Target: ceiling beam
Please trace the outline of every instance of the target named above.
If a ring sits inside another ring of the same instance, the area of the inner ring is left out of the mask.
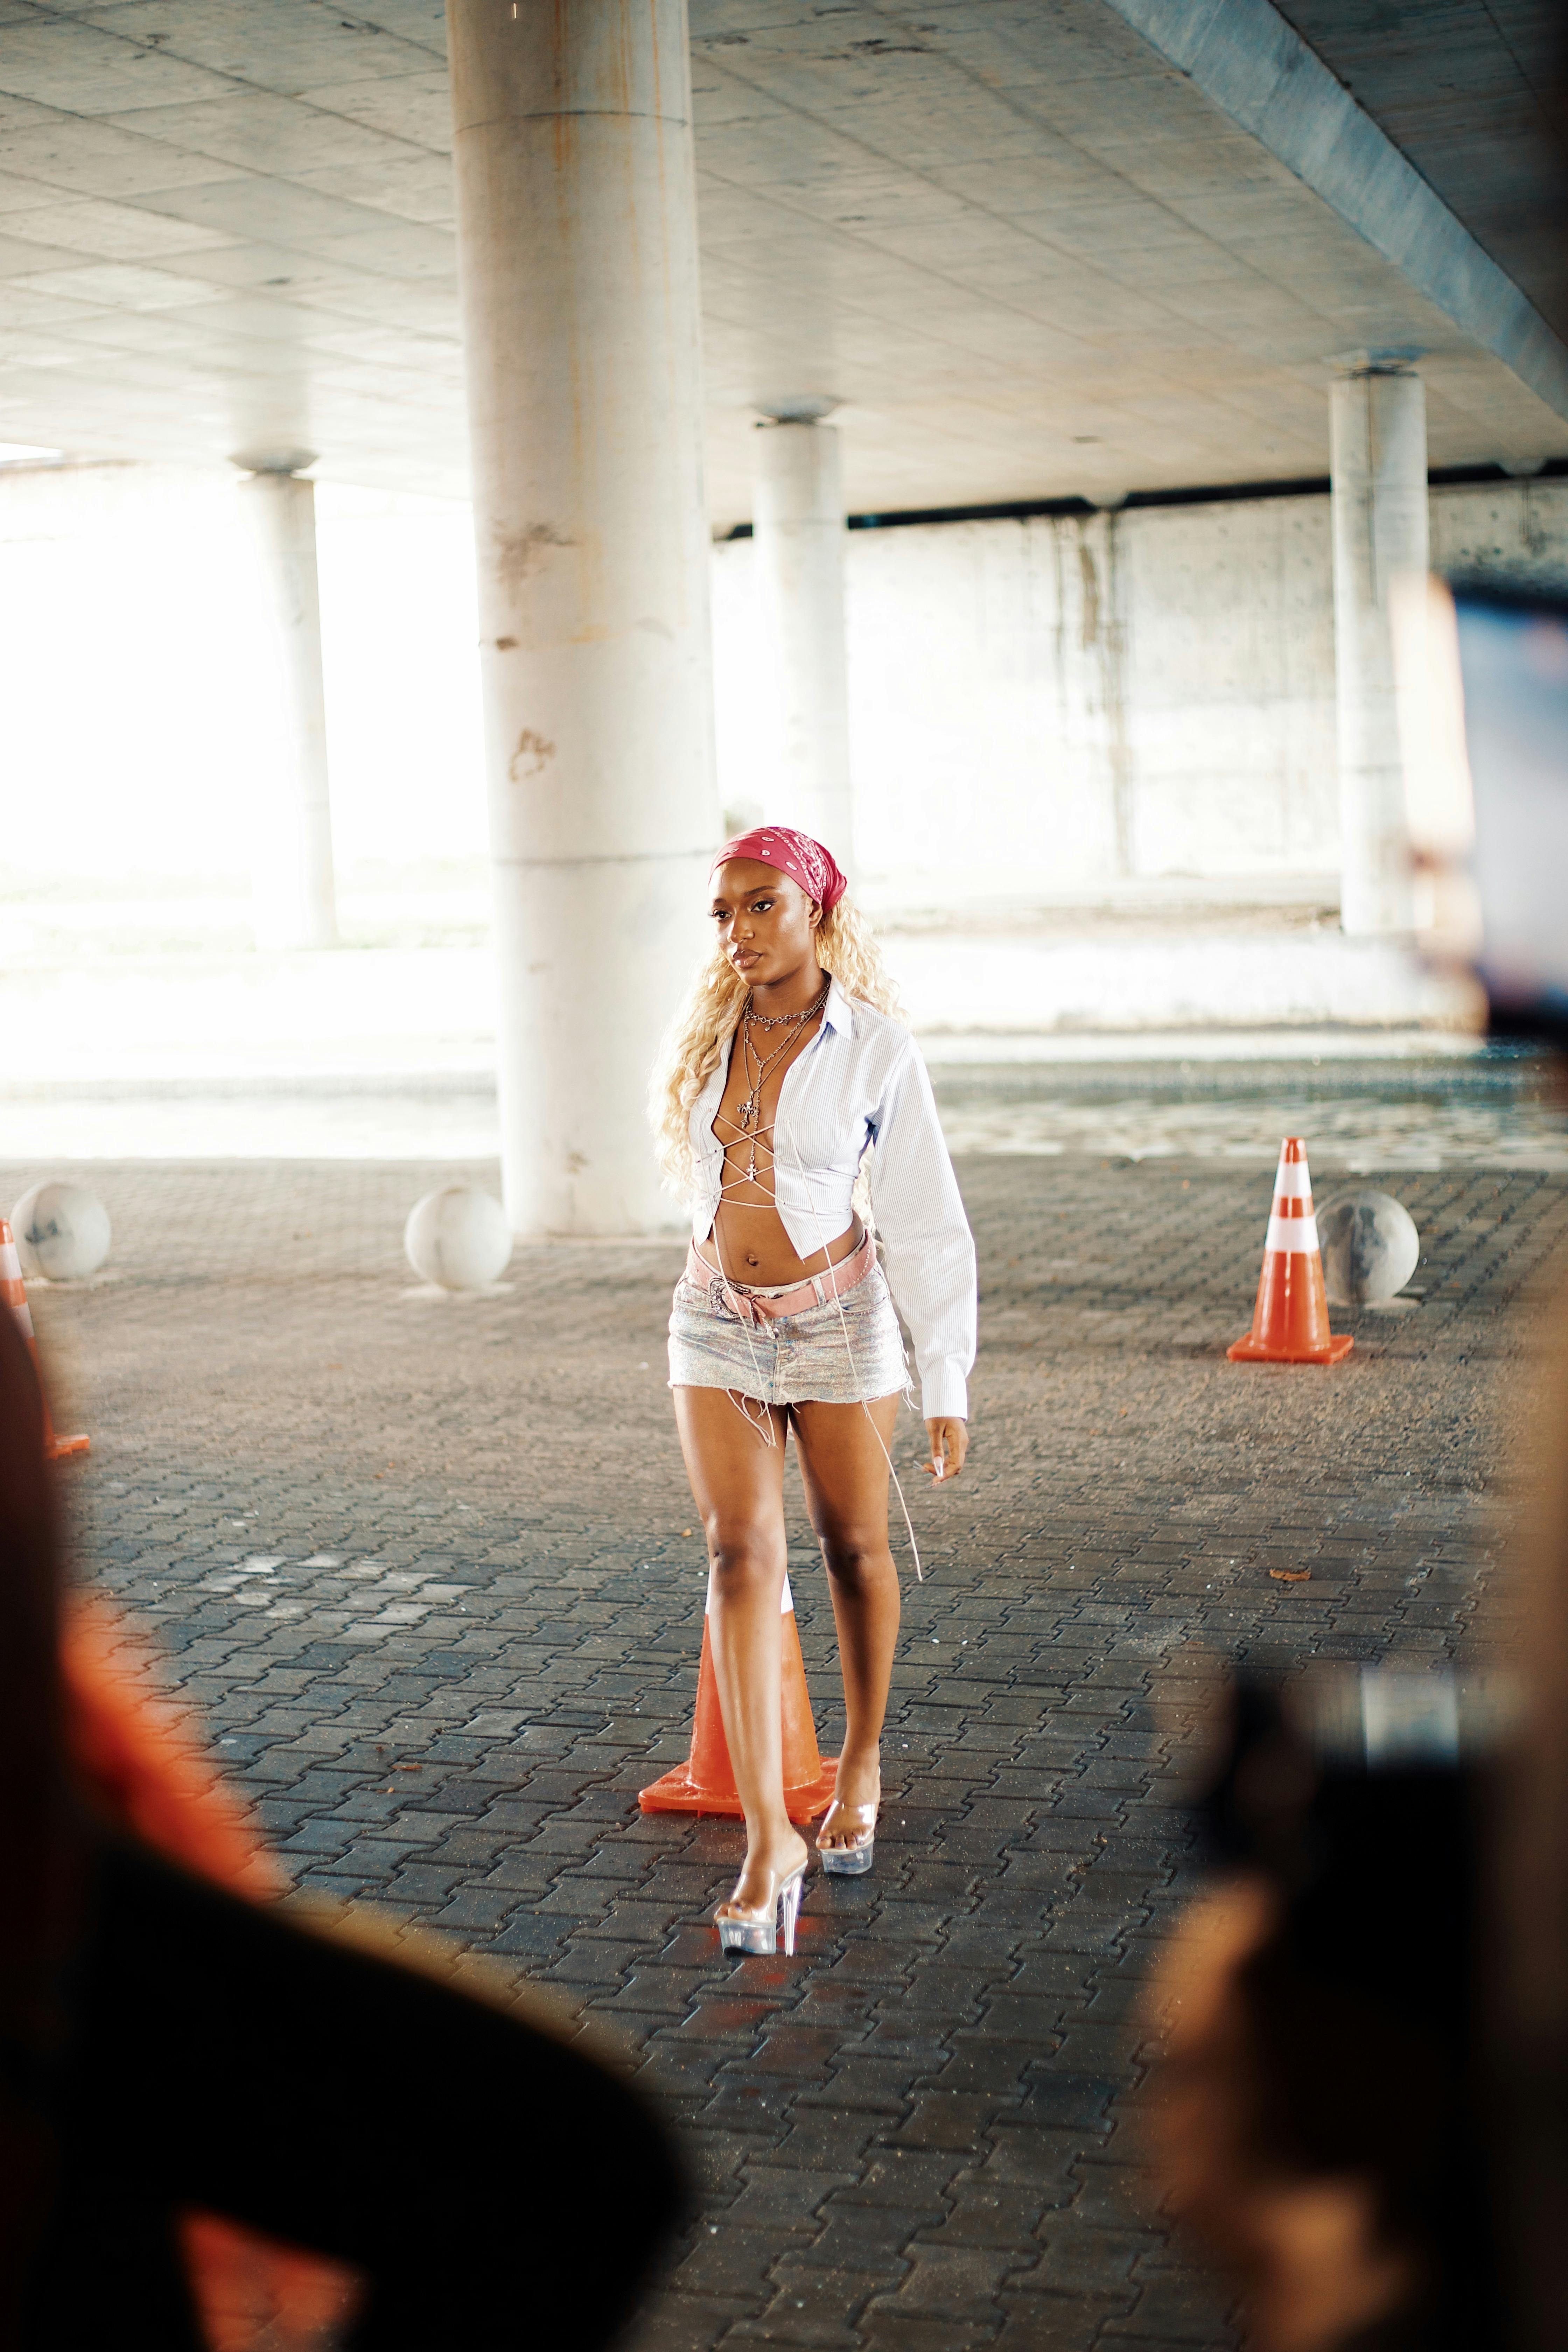
[[[1568,419],[1568,350],[1510,278],[1496,264],[1404,155],[1268,0],[1106,0],[1106,4],[1236,123],[1254,137],[1476,343],[1491,352],[1556,414]]]

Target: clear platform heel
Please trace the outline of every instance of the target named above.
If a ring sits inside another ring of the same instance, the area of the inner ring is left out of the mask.
[[[854,1807],[836,1801],[828,1817],[840,1816],[845,1826],[854,1825],[854,1833],[846,1844],[825,1846],[818,1838],[817,1850],[825,1873],[844,1875],[861,1874],[872,1869],[876,1827],[880,1801]],[[824,1822],[824,1834],[829,1823]]]
[[[785,1956],[794,1956],[796,1927],[803,1894],[806,1864],[803,1864],[777,1885],[773,1899],[760,1913],[714,1914],[722,1951],[759,1956],[775,1955],[782,1934]]]

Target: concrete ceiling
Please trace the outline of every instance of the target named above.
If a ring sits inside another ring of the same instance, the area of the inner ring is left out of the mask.
[[[1282,14],[1560,333],[1568,336],[1568,169],[1564,169],[1568,110],[1568,17],[1560,0],[1421,0],[1421,5],[1361,0],[1275,0]]]
[[[1434,465],[1533,461],[1568,452],[1567,402],[1521,381],[1458,304],[1446,307],[1130,23],[1121,0],[937,0],[924,7],[692,0],[708,371],[710,507],[720,521],[746,516],[753,407],[799,394],[842,401],[849,505],[858,510],[965,504],[1319,475],[1327,466],[1326,386],[1332,357],[1363,348],[1424,352]],[[466,471],[442,13],[437,0],[342,7],[302,0],[131,0],[97,7],[0,0],[0,440],[61,445],[73,453],[196,461],[313,449],[321,475],[394,488],[461,493]]]

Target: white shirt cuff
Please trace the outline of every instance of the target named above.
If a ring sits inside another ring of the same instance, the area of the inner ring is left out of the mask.
[[[935,1366],[922,1375],[922,1419],[952,1418],[968,1419],[966,1379],[963,1366],[954,1360]]]

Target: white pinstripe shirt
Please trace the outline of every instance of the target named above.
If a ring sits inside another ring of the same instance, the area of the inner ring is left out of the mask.
[[[890,1286],[912,1334],[925,1417],[967,1415],[966,1380],[976,1349],[976,1268],[974,1249],[922,1058],[907,1028],[860,1001],[853,1001],[832,982],[817,1034],[784,1075],[775,1126],[773,1182],[779,1215],[795,1254],[806,1261],[850,1227],[855,1178],[868,1145],[877,1146],[869,1175],[877,1227],[883,1244]],[[690,1111],[690,1136],[699,1173],[693,1202],[692,1236],[700,1243],[710,1233],[721,1198],[723,1149],[711,1132],[728,1072],[722,1060]]]

